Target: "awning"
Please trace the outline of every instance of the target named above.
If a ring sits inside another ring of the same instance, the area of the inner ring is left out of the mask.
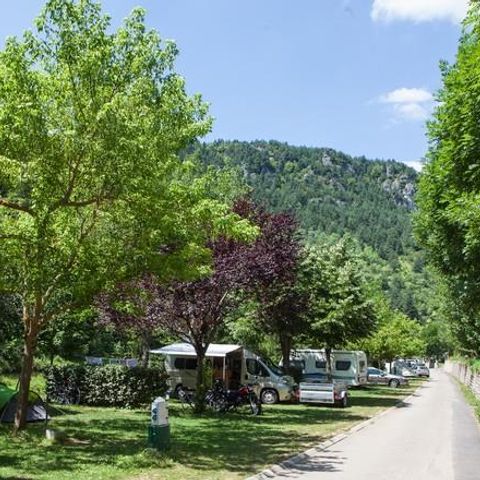
[[[157,349],[150,350],[150,353],[155,354],[196,357],[196,353],[194,348],[191,344],[185,343],[176,343]],[[225,344],[210,344],[206,353],[206,357],[224,357],[230,353],[243,348],[239,345]]]

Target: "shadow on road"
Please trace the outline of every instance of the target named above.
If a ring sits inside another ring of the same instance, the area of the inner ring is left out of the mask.
[[[277,478],[294,478],[301,474],[308,473],[335,472],[340,472],[345,459],[346,458],[336,455],[336,451],[330,451],[327,453],[318,455],[304,463],[290,465],[286,464],[290,469],[277,474]]]

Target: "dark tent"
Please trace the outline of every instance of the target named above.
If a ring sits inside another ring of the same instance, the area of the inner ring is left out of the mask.
[[[14,420],[17,404],[18,391],[8,388],[5,384],[0,384],[0,422],[5,423],[12,423]],[[37,393],[30,391],[29,396],[29,407],[27,413],[27,422],[44,421],[47,419],[47,414],[44,402]]]

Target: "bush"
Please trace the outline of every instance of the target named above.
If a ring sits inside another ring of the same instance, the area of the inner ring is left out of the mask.
[[[45,370],[47,399],[52,402],[63,403],[78,403],[93,406],[105,406],[135,408],[149,403],[157,396],[164,395],[167,389],[166,379],[167,375],[158,369],[140,367],[132,368],[116,365],[97,366],[79,365],[50,366]]]

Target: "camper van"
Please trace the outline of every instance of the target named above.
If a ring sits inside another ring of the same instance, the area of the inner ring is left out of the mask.
[[[242,384],[253,384],[262,402],[268,404],[291,400],[294,396],[296,386],[292,377],[285,375],[281,369],[270,361],[260,357],[238,345],[222,344],[210,344],[206,353],[206,358],[209,366],[212,370],[212,380],[219,378],[223,379],[225,386],[232,389],[237,388]],[[174,390],[180,386],[190,389],[194,389],[196,384],[196,374],[197,362],[196,353],[192,345],[185,343],[177,343],[157,349],[151,350],[151,354],[160,354],[165,356],[165,366],[169,379],[170,387]]]
[[[333,380],[342,382],[349,386],[360,386],[367,384],[367,359],[366,354],[362,351],[350,351],[332,350],[332,374]],[[303,349],[293,351],[290,360],[292,366],[297,368],[302,372],[304,380],[319,379],[325,378],[327,374],[327,366],[325,350]]]

